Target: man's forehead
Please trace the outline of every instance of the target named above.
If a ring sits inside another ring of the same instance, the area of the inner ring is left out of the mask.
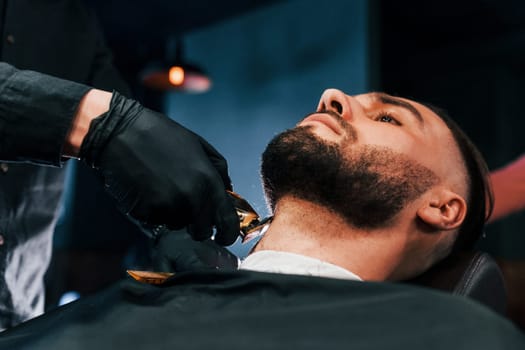
[[[422,104],[416,101],[411,99],[393,95],[384,92],[380,92],[374,91],[375,92],[370,92],[362,94],[355,95],[354,98],[361,100],[366,100],[369,102],[395,101],[399,101],[407,103],[414,106],[418,109],[423,108],[433,113],[432,111],[427,108]]]

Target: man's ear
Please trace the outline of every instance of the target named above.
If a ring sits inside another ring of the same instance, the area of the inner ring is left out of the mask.
[[[424,206],[418,209],[417,216],[428,225],[439,230],[450,230],[458,228],[462,223],[466,215],[467,209],[466,203],[462,196],[447,189],[441,189],[432,193],[431,192],[429,199]]]

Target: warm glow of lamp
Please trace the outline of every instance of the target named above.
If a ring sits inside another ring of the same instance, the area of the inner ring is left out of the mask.
[[[169,69],[169,81],[174,85],[178,86],[183,84],[185,77],[185,73],[183,68],[179,66],[174,66]]]
[[[191,64],[184,60],[183,53],[182,40],[178,37],[175,41],[168,41],[166,52],[166,60],[150,63],[143,69],[140,75],[143,84],[149,88],[161,91],[166,91],[173,90],[194,93],[206,92],[211,87],[211,80],[205,72],[197,66]],[[175,48],[175,55],[171,51],[171,47]]]

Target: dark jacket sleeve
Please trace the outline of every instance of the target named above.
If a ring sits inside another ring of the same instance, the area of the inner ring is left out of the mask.
[[[82,97],[89,91],[90,87],[80,84],[31,71],[18,70],[9,64],[0,62],[0,160],[5,161],[28,162],[57,166],[61,165],[61,156],[65,138],[69,130],[72,118]]]

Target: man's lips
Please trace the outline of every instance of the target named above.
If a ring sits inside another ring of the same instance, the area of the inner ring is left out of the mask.
[[[321,112],[317,112],[310,115],[301,121],[298,126],[312,125],[320,123],[326,126],[332,130],[332,131],[338,135],[343,135],[344,132],[338,121],[328,113]]]

